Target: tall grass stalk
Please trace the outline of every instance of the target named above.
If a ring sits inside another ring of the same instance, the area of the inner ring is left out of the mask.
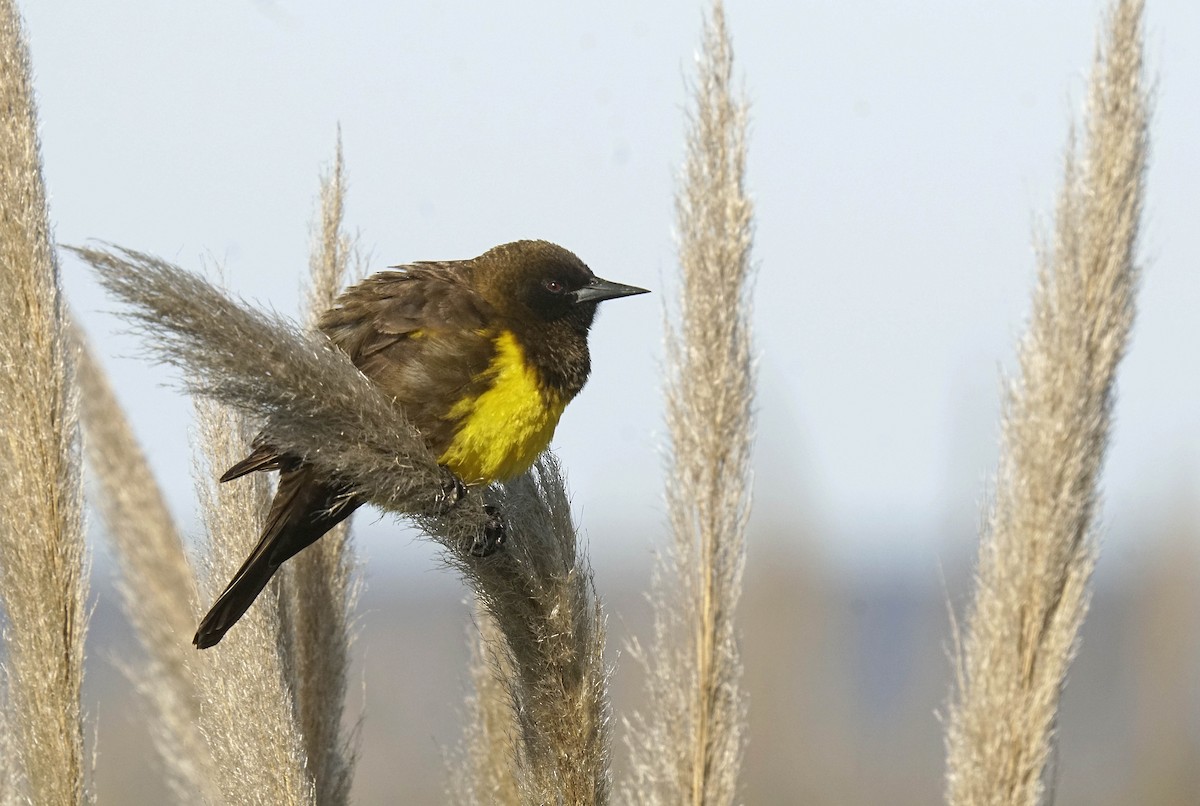
[[[1073,136],[1066,155],[1063,185],[1057,205],[1053,245],[1041,249],[1031,320],[1020,349],[1020,372],[1007,392],[995,493],[981,540],[974,599],[956,655],[957,688],[947,722],[947,801],[955,806],[1038,804],[1047,794],[1047,765],[1053,751],[1059,702],[1087,608],[1097,548],[1092,522],[1098,494],[1097,487],[1110,429],[1115,375],[1133,320],[1137,269],[1134,263],[1146,164],[1148,101],[1142,78],[1142,0],[1119,0],[1109,14],[1106,36],[1097,47],[1080,158]]]
[[[667,420],[670,438],[666,493],[673,544],[657,567],[653,581],[654,637],[650,649],[633,648],[647,669],[649,710],[629,724],[634,782],[627,800],[645,804],[727,804],[736,801],[746,732],[746,701],[740,686],[742,670],[735,625],[745,554],[745,528],[750,506],[750,467],[753,386],[749,321],[749,288],[753,208],[745,193],[746,109],[732,91],[732,49],[721,3],[716,2],[705,27],[681,189],[677,197],[681,283],[678,324],[668,328]]]
[[[17,10],[12,0],[0,0],[0,191],[0,265],[5,273],[0,286],[0,422],[0,602],[4,610],[6,737],[7,796],[41,804],[76,804],[90,800],[80,701],[86,625],[86,554],[83,541],[78,431],[72,357],[42,174],[30,62]]]
[[[503,641],[492,641],[486,650],[499,656],[495,666],[512,702],[517,728],[513,763],[521,803],[604,804],[609,802],[611,786],[610,766],[611,718],[608,697],[608,668],[604,660],[605,619],[594,588],[591,568],[579,544],[571,518],[569,497],[558,461],[549,452],[541,457],[531,472],[509,484],[493,488],[494,502],[509,520],[511,538],[505,550],[482,561],[460,565],[477,598],[495,622]]]
[[[356,755],[351,737],[345,735],[342,725],[350,662],[351,620],[357,593],[354,550],[349,540],[349,520],[341,523],[283,567],[281,585],[285,621],[289,629],[294,694],[305,741],[308,762],[316,783],[319,804],[348,803]],[[343,228],[345,178],[341,136],[339,130],[334,161],[321,180],[319,216],[315,224],[306,307],[309,326],[313,328],[320,314],[331,306],[348,275],[354,244]]]
[[[100,502],[122,570],[125,606],[148,652],[150,662],[133,676],[156,714],[154,734],[178,802],[348,802],[355,753],[341,726],[348,665],[352,556],[341,528],[287,566],[290,570],[276,589],[278,596],[264,596],[238,639],[219,652],[199,654],[189,645],[201,601],[215,595],[257,537],[270,491],[262,476],[220,487],[212,480],[249,449],[243,419],[213,403],[198,406],[200,445],[205,455],[197,474],[207,530],[207,555],[201,562],[207,592],[199,597],[195,576],[146,462],[100,369],[85,352],[82,379],[85,389],[89,456],[101,489]],[[344,187],[340,136],[334,164],[322,181],[321,207],[312,260],[309,305],[312,318],[331,303],[344,277],[352,245],[341,229]]]
[[[0,806],[18,806],[21,802],[19,771],[16,764],[17,750],[16,738],[8,723],[9,717],[7,698],[7,686],[1,666],[0,669]]]
[[[191,664],[195,654],[190,642],[199,606],[195,578],[183,544],[158,485],[112,389],[90,349],[81,340],[79,370],[81,409],[88,466],[97,488],[96,503],[105,522],[122,578],[118,586],[124,607],[146,653],[146,663],[128,665],[132,680],[152,711],[151,732],[176,803],[215,803],[217,772],[200,728],[199,700]]]
[[[468,698],[463,740],[460,752],[449,759],[449,793],[453,802],[461,804],[495,804],[499,806],[521,806],[521,794],[514,763],[518,738],[510,687],[506,684],[514,674],[505,652],[503,636],[491,614],[478,606],[471,638],[470,674],[473,691]]]
[[[193,653],[192,663],[201,700],[201,727],[215,761],[222,796],[227,803],[316,804],[316,791],[305,753],[305,743],[289,684],[293,670],[287,665],[286,636],[280,634],[279,597],[268,590],[222,643],[220,652]],[[219,484],[215,479],[227,468],[250,453],[250,433],[241,416],[211,401],[198,401],[197,418],[202,456],[196,471],[207,546],[203,556],[202,599],[208,601],[215,597],[257,541],[269,501],[268,479],[257,473],[238,484]]]

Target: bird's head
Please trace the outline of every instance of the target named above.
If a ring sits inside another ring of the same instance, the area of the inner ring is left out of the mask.
[[[474,260],[476,286],[488,302],[504,313],[525,320],[532,319],[547,322],[564,321],[585,332],[591,325],[599,302],[649,292],[643,289],[598,278],[575,254],[553,243],[539,240],[522,240],[495,247]]]

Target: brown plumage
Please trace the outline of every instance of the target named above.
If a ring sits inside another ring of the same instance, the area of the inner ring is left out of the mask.
[[[583,387],[590,369],[587,335],[600,301],[645,291],[599,279],[573,253],[546,241],[520,241],[493,248],[477,258],[463,261],[418,263],[379,273],[346,290],[317,325],[371,379],[399,403],[440,461],[469,485],[504,480],[525,471],[548,442],[563,408]],[[201,623],[193,642],[199,649],[215,645],[252,604],[279,566],[349,515],[362,503],[335,479],[323,479],[297,457],[280,454],[262,442],[252,453],[221,476],[222,483],[256,471],[280,471],[279,483],[260,541]]]

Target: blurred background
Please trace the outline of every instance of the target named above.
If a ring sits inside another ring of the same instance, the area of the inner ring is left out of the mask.
[[[986,4],[841,2],[727,4],[739,73],[752,109],[748,187],[757,204],[755,327],[759,368],[756,498],[742,616],[751,724],[745,792],[748,803],[933,803],[941,796],[942,750],[938,717],[949,687],[950,606],[961,614],[996,450],[1002,373],[1011,366],[1034,278],[1033,233],[1050,222],[1070,120],[1079,112],[1103,3],[1096,0]],[[470,257],[497,243],[536,236],[574,249],[598,274],[659,292],[606,308],[593,332],[594,377],[555,435],[609,617],[617,717],[638,706],[642,681],[621,650],[630,635],[647,635],[646,592],[654,553],[666,545],[662,494],[662,324],[674,287],[673,190],[703,3],[672,0],[654,3],[320,3],[309,0],[172,4],[133,0],[118,4],[24,4],[40,106],[45,171],[58,241],[73,245],[100,238],[198,268],[220,266],[232,290],[285,313],[298,308],[320,169],[330,161],[340,124],[350,184],[346,216],[374,270],[403,261]],[[1103,546],[1094,603],[1065,698],[1054,781],[1057,804],[1200,803],[1200,379],[1194,354],[1200,341],[1200,232],[1194,224],[1200,135],[1200,5],[1150,0],[1147,15],[1148,72],[1157,87],[1142,256],[1146,267],[1132,349],[1121,371],[1116,429],[1104,479]],[[352,711],[364,713],[357,802],[439,803],[446,772],[441,759],[458,738],[470,623],[462,586],[442,569],[432,548],[390,517],[364,510],[354,525],[366,580]],[[170,372],[146,362],[84,267],[65,258],[67,296],[102,355],[181,525],[196,533],[189,407]],[[113,567],[98,527],[86,700],[97,719],[97,790],[102,803],[160,803],[165,796],[137,705],[114,660],[131,656],[133,640],[111,590]]]

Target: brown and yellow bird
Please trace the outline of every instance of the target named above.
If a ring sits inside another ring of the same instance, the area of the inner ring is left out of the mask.
[[[415,263],[379,273],[346,290],[319,320],[319,328],[368,377],[401,405],[440,462],[468,486],[510,479],[526,471],[549,443],[564,408],[582,388],[591,370],[587,337],[600,301],[647,292],[643,289],[600,279],[572,252],[549,242],[528,240],[498,246],[471,260]],[[200,649],[215,645],[246,611],[282,563],[324,535],[363,503],[336,480],[320,478],[309,464],[263,444],[221,476],[222,483],[256,471],[279,470],[279,484],[258,544],[203,620],[192,642]]]

